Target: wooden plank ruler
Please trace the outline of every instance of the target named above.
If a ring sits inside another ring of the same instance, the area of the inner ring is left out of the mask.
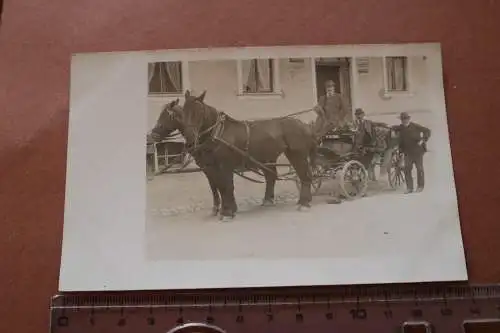
[[[51,333],[143,332],[158,333],[219,332],[285,333],[302,332],[329,333],[338,332],[465,332],[469,333],[488,332],[500,333],[500,285],[479,285],[473,286],[432,284],[428,285],[373,286],[287,289],[261,289],[230,291],[127,292],[113,293],[73,293],[56,295],[52,300],[51,311]]]

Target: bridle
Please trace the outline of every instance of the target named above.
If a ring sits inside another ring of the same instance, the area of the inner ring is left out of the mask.
[[[217,115],[216,121],[211,125],[207,128],[201,131],[197,131],[197,125],[184,125],[185,128],[190,128],[194,135],[194,139],[192,144],[188,148],[188,152],[192,154],[205,148],[209,144],[221,137],[224,131],[224,124],[226,119],[226,115],[223,111],[214,110]],[[201,137],[208,134],[208,138],[201,143],[200,142]],[[207,106],[200,102],[205,110],[202,111],[206,112]]]

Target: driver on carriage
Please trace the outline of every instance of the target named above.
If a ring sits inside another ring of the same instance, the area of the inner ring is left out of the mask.
[[[317,114],[316,120],[313,124],[313,129],[315,136],[318,140],[330,131],[336,128],[340,128],[345,127],[348,123],[349,109],[345,100],[341,95],[335,92],[335,83],[331,80],[327,80],[325,83],[325,95],[320,97],[317,105],[313,109]]]

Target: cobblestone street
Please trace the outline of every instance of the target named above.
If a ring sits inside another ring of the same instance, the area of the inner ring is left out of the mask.
[[[235,176],[235,190],[239,210],[235,220],[229,223],[220,223],[216,217],[211,216],[212,198],[205,176],[200,172],[189,173],[161,175],[148,183],[147,251],[149,260],[178,259],[224,259],[262,257],[269,258],[281,258],[316,257],[320,254],[344,257],[363,256],[375,254],[388,255],[405,246],[421,246],[424,235],[429,234],[428,228],[436,228],[435,219],[430,217],[423,224],[405,223],[405,214],[432,214],[431,206],[439,205],[423,193],[411,195],[412,199],[401,194],[404,188],[396,191],[388,188],[386,179],[380,178],[378,183],[370,183],[367,197],[334,205],[325,204],[329,193],[336,186],[334,181],[325,181],[318,194],[314,196],[312,209],[306,213],[296,211],[297,189],[293,181],[277,181],[276,190],[277,204],[273,207],[260,207],[265,186]],[[415,236],[411,243],[403,236],[409,233]],[[279,173],[285,173],[288,169],[284,168]],[[451,210],[444,210],[445,215]]]
[[[198,212],[210,213],[212,206],[212,195],[206,178],[202,172],[188,172],[190,173],[166,174],[157,176],[148,183],[148,211],[150,216],[177,217]],[[254,183],[235,175],[234,178],[236,199],[239,213],[260,207],[265,191],[265,184]],[[277,206],[289,205],[294,206],[298,198],[298,191],[294,181],[277,181],[275,191]],[[325,201],[325,197],[334,189],[336,184],[333,180],[324,181],[318,193],[313,197],[313,202]],[[369,194],[375,194],[379,191],[387,190],[385,177],[378,184],[370,183]],[[288,167],[282,167],[278,172],[282,175],[288,171]],[[255,179],[264,180],[259,176],[250,173],[246,175]]]

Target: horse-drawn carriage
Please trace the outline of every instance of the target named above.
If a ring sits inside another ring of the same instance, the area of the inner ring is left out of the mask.
[[[360,155],[354,148],[354,141],[355,131],[346,128],[340,130],[334,129],[321,138],[312,172],[313,172],[312,193],[316,194],[319,190],[324,180],[336,180],[342,195],[348,198],[353,198],[361,196],[365,194],[368,186],[368,172],[364,165],[360,161]],[[297,187],[300,188],[300,181],[297,177],[296,181]]]
[[[213,197],[213,212],[220,215],[223,220],[233,218],[237,210],[234,194],[233,173],[249,180],[266,184],[263,205],[274,204],[274,188],[277,180],[290,180],[295,182],[299,190],[299,196],[297,204],[299,209],[310,207],[313,193],[318,191],[324,179],[336,179],[342,195],[348,198],[363,196],[367,191],[369,175],[367,164],[371,168],[371,160],[367,163],[366,154],[355,139],[357,132],[349,128],[325,134],[318,148],[310,126],[293,116],[313,110],[307,110],[281,117],[251,121],[235,119],[204,102],[206,91],[199,96],[195,96],[186,91],[184,105],[180,107],[178,99],[166,105],[162,111],[152,134],[158,140],[167,137],[175,130],[179,130],[186,141],[188,151],[207,178]],[[389,182],[394,188],[402,179],[401,159],[396,149],[389,148],[384,150],[384,161],[388,161],[387,152],[391,151],[389,167]],[[278,175],[278,158],[281,154],[285,155],[290,163],[289,172],[284,175]],[[253,179],[243,174],[249,171],[263,177],[263,181]],[[313,166],[312,190],[302,182],[311,181],[309,169]],[[380,137],[388,138],[386,130]]]
[[[347,127],[338,129],[334,129],[328,132],[321,138],[317,152],[318,152],[313,170],[312,194],[317,194],[324,180],[334,180],[338,186],[339,194],[345,198],[352,199],[364,196],[368,188],[368,184],[370,177],[370,171],[373,172],[373,168],[377,165],[387,173],[388,182],[391,188],[397,188],[404,184],[403,163],[403,156],[397,146],[391,145],[390,141],[393,140],[393,133],[387,129],[383,135],[382,140],[386,140],[386,146],[378,150],[375,154],[369,155],[367,160],[366,151],[367,147],[356,145],[356,138],[357,132],[353,128]],[[302,185],[297,177],[296,182],[298,189]],[[384,158],[391,159],[385,163]]]

